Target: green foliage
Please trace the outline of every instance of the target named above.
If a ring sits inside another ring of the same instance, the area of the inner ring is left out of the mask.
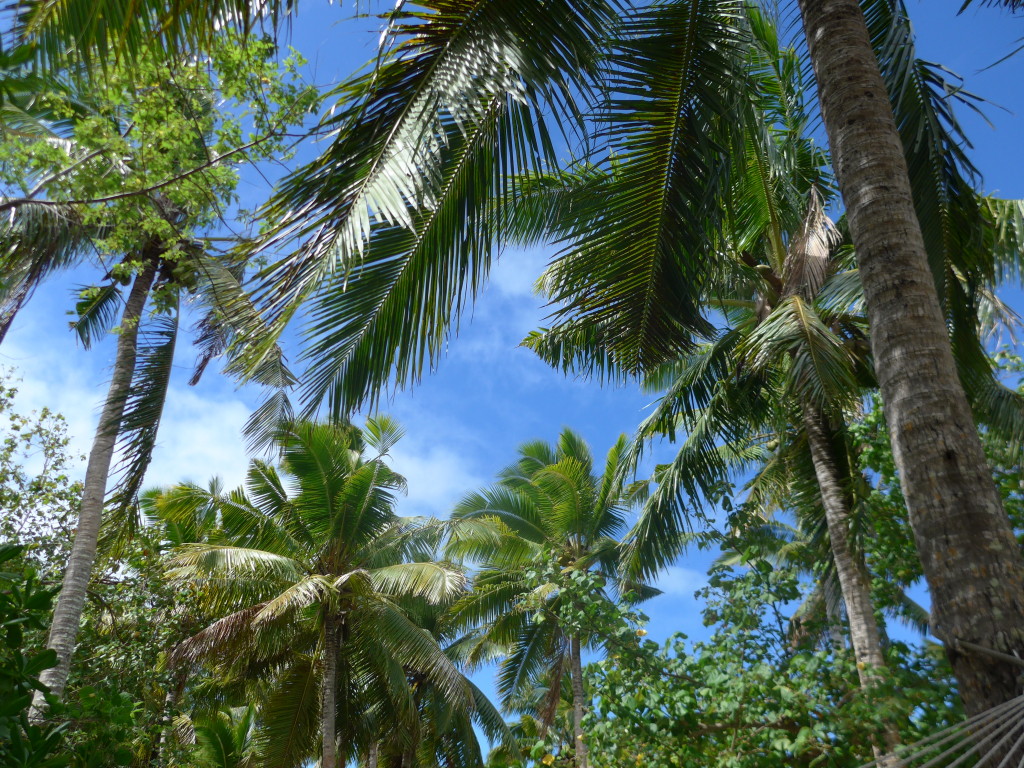
[[[921,580],[922,573],[892,452],[888,429],[880,397],[872,396],[862,418],[851,426],[852,438],[857,441],[860,469],[876,480],[862,507],[875,534],[864,541],[872,571],[876,575],[874,586],[881,600],[880,607],[898,605],[897,591]],[[1021,465],[1022,453],[1019,445],[1007,442],[1000,434],[981,426],[980,431],[983,446],[1006,512],[1019,538],[1024,542],[1024,472]],[[1021,379],[1024,363],[1017,353],[1004,349],[992,355],[991,364],[995,373],[1005,386],[1019,393],[1024,392],[1024,383]]]
[[[68,758],[62,755],[64,725],[30,723],[28,715],[34,691],[47,691],[38,678],[39,672],[56,665],[56,653],[51,650],[26,652],[26,633],[41,632],[45,628],[55,590],[44,588],[39,582],[34,569],[24,561],[24,547],[5,543],[0,545],[0,616],[0,747],[0,764],[14,768],[45,768],[67,764]]]
[[[870,759],[870,743],[879,738],[882,722],[905,722],[901,735],[909,742],[954,721],[958,713],[947,667],[938,654],[894,644],[887,649],[893,674],[868,693],[859,688],[852,654],[845,650],[800,650],[790,645],[785,612],[801,594],[802,586],[792,572],[762,563],[744,572],[716,571],[700,595],[706,600],[704,623],[714,629],[709,641],[691,644],[678,634],[661,647],[650,641],[623,643],[611,657],[587,669],[595,706],[587,721],[594,766],[650,766],[678,768],[704,766],[857,766]]]
[[[0,473],[0,540],[17,543],[26,546],[25,556],[33,563],[47,582],[54,583],[58,577],[68,545],[66,532],[72,528],[81,489],[71,478],[77,458],[68,451],[70,441],[65,420],[61,415],[45,409],[25,416],[17,407],[17,388],[11,371],[0,371]]]

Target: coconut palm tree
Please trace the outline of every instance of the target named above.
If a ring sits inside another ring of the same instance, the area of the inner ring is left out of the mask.
[[[401,433],[396,424],[384,418],[369,421],[364,433],[347,426],[299,422],[280,432],[281,470],[259,461],[252,462],[245,488],[206,502],[220,514],[222,532],[208,542],[184,545],[171,552],[171,579],[200,585],[208,610],[219,609],[224,616],[175,648],[172,664],[214,663],[226,680],[265,677],[270,687],[261,697],[258,733],[254,736],[260,761],[266,765],[295,765],[310,757],[319,737],[321,766],[332,768],[345,763],[363,746],[360,713],[378,706],[391,713],[416,712],[406,677],[409,669],[430,680],[443,698],[472,708],[469,685],[433,639],[404,612],[397,601],[413,597],[440,602],[462,592],[465,581],[461,571],[440,563],[410,561],[404,556],[416,549],[417,526],[394,515],[395,494],[405,483],[382,459]],[[167,518],[194,516],[198,494],[192,488],[180,510],[164,509]]]
[[[494,215],[495,193],[509,183],[503,173],[547,159],[542,102],[565,122],[594,71],[594,36],[615,19],[612,7],[597,2],[425,2],[402,5],[390,20],[376,70],[340,89],[343,104],[330,124],[339,137],[324,157],[299,172],[267,209],[279,226],[270,241],[299,240],[295,254],[272,265],[262,298],[281,330],[301,298],[317,299],[308,348],[315,366],[304,391],[308,409],[331,397],[341,409],[373,397],[394,373],[398,382],[412,381],[440,354],[453,308],[472,296],[486,272],[502,218]],[[802,0],[799,5],[852,233],[862,265],[877,368],[907,497],[936,610],[936,625],[947,641],[998,638],[1003,651],[1020,650],[1024,638],[1024,569],[987,469],[946,332],[945,315],[957,310],[934,289],[944,276],[942,254],[961,236],[948,215],[970,207],[969,196],[941,194],[931,210],[917,183],[923,178],[949,193],[951,177],[963,179],[955,145],[929,141],[948,126],[948,101],[933,124],[922,102],[931,99],[942,74],[908,57],[906,9],[896,0]],[[749,93],[744,44],[745,4],[732,0],[667,0],[624,9],[620,37],[605,61],[612,100],[597,114],[621,167],[619,197],[589,213],[593,220],[591,284],[562,286],[577,315],[621,323],[620,355],[635,367],[648,368],[676,351],[678,330],[708,331],[695,309],[706,278],[705,262],[692,256],[716,227],[714,197],[723,180],[734,129],[745,124],[736,92]],[[22,28],[53,58],[69,38],[85,50],[135,51],[151,40],[170,46],[204,41],[226,20],[250,28],[261,18],[242,2],[215,0],[197,14],[155,0],[145,3],[34,0],[21,7]],[[971,710],[1005,699],[1016,687],[1016,672],[993,656],[951,652]],[[295,4],[278,0],[259,7],[273,23]],[[242,368],[260,363],[268,350],[256,346]],[[955,559],[941,553],[955,539]],[[894,22],[872,28],[873,17]]]
[[[582,648],[594,640],[579,631],[566,630],[556,616],[574,600],[566,586],[532,584],[527,570],[553,568],[569,580],[577,572],[594,572],[622,596],[630,592],[647,597],[657,591],[621,577],[618,571],[618,537],[627,527],[626,513],[643,499],[647,484],[624,482],[622,461],[628,443],[623,435],[609,451],[601,474],[595,474],[593,455],[581,436],[565,427],[554,446],[538,440],[520,446],[518,460],[500,473],[496,485],[469,495],[455,507],[451,552],[478,560],[483,566],[474,579],[474,589],[453,608],[458,620],[477,628],[460,642],[462,655],[472,664],[502,654],[498,685],[503,701],[507,703],[547,675],[551,693],[537,717],[546,727],[551,724],[564,677],[571,680],[575,757],[578,768],[587,766],[587,749],[581,723],[585,707],[582,673]],[[611,600],[602,588],[595,598]],[[533,618],[538,612],[546,620],[538,621]]]
[[[6,200],[0,232],[0,338],[33,291],[55,272],[95,264],[101,269],[95,285],[81,288],[73,327],[85,349],[93,347],[110,333],[117,334],[113,369],[88,458],[76,533],[50,630],[49,645],[58,652],[59,665],[45,673],[45,681],[59,698],[66,682],[89,581],[97,555],[105,506],[109,504],[108,531],[134,519],[134,504],[155,445],[186,304],[199,312],[195,338],[199,357],[191,383],[196,383],[211,360],[223,353],[234,332],[227,317],[254,316],[240,286],[246,262],[215,250],[194,236],[234,187],[234,170],[211,163],[208,144],[219,119],[210,104],[211,82],[205,73],[192,69],[180,78],[181,90],[173,98],[150,91],[140,93],[125,72],[111,73],[109,94],[123,88],[118,106],[98,102],[78,119],[65,120],[59,131],[34,137],[38,147],[58,147],[60,160],[29,162],[25,196]],[[158,159],[146,154],[144,140],[134,144],[126,140],[133,130],[152,133],[164,149]],[[158,189],[136,196],[120,196],[125,189],[147,188],[155,175],[161,178]],[[97,185],[103,180],[96,203],[77,199],[81,190]],[[148,62],[151,77],[170,76],[171,64]],[[176,185],[161,174],[173,175],[187,171],[188,179]],[[6,136],[7,141],[25,142],[26,136]],[[33,716],[40,717],[40,696]],[[112,474],[118,453],[122,461]]]
[[[915,201],[904,145],[861,4],[856,0],[800,0],[801,15],[839,185],[860,269],[871,332],[872,352],[902,485],[933,603],[934,630],[947,645],[966,710],[973,715],[1019,694],[1019,669],[995,656],[957,650],[959,640],[973,641],[1004,653],[1019,653],[1024,647],[1024,563],[989,470],[968,401],[958,377],[924,235]]]

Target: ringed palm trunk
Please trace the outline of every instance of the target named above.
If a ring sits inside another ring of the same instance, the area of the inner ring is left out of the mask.
[[[573,703],[574,751],[576,768],[588,768],[588,755],[583,733],[582,722],[584,711],[584,692],[582,674],[581,651],[581,645],[579,636],[572,636],[570,640],[571,681],[573,693]]]
[[[881,637],[870,592],[870,584],[858,558],[853,553],[849,536],[850,508],[833,453],[829,430],[821,413],[805,401],[801,406],[803,421],[826,519],[831,551],[847,614],[851,639],[861,687],[867,689],[879,682],[878,671],[886,666],[881,644]],[[892,727],[885,727],[885,750],[891,752],[899,743],[898,735]],[[875,745],[875,759],[881,759],[885,754]]]
[[[321,768],[337,768],[337,736],[336,729],[338,666],[338,659],[340,647],[339,629],[336,619],[329,615],[325,618],[324,659],[321,724],[322,736],[322,753]]]
[[[119,430],[135,370],[139,323],[156,275],[159,259],[157,255],[150,254],[142,271],[136,276],[123,311],[113,371],[105,404],[101,413],[88,460],[77,527],[71,552],[54,612],[47,646],[57,651],[58,665],[41,673],[40,679],[57,698],[62,697],[67,680],[88,586],[97,553],[97,546],[109,474]],[[34,697],[31,715],[34,720],[41,719],[44,702],[42,695],[38,691]]]
[[[957,646],[959,639],[1007,653],[1024,652],[1024,562],[992,479],[963,389],[957,376],[948,336],[913,203],[902,146],[858,0],[800,0],[800,8],[839,185],[857,254],[870,326],[872,351],[901,483],[932,601],[933,633],[945,643],[967,712],[975,714],[1020,694],[1018,667],[991,655],[967,651]]]

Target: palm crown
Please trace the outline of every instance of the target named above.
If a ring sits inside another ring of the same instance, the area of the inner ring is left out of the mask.
[[[171,553],[171,578],[199,584],[208,610],[226,615],[177,647],[171,659],[175,665],[217,662],[226,680],[261,671],[272,681],[263,698],[256,750],[265,765],[294,764],[312,755],[320,722],[322,753],[329,759],[349,759],[377,738],[366,725],[393,717],[415,717],[416,707],[406,680],[409,669],[431,681],[441,696],[467,712],[474,707],[469,686],[429,633],[412,621],[399,603],[409,597],[441,602],[463,591],[463,573],[443,564],[410,560],[422,545],[423,534],[414,523],[394,514],[395,494],[405,483],[381,458],[399,436],[397,426],[385,419],[371,420],[364,434],[349,426],[297,423],[280,434],[281,471],[259,460],[252,463],[244,489],[217,496],[195,486],[178,487],[156,502],[162,517],[180,524],[192,518],[216,516],[220,525],[207,542],[181,545]],[[375,449],[379,456],[367,458],[366,449]]]

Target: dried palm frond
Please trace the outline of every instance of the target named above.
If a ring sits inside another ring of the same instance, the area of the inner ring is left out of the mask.
[[[841,236],[835,225],[825,212],[822,198],[816,187],[811,187],[808,205],[800,230],[790,243],[784,265],[784,296],[800,295],[808,299],[814,298],[826,280],[832,251],[840,242]]]
[[[903,768],[1018,768],[1024,765],[1024,696],[1011,700],[940,731],[915,743],[898,747],[894,753],[862,766],[862,768],[899,766]]]

